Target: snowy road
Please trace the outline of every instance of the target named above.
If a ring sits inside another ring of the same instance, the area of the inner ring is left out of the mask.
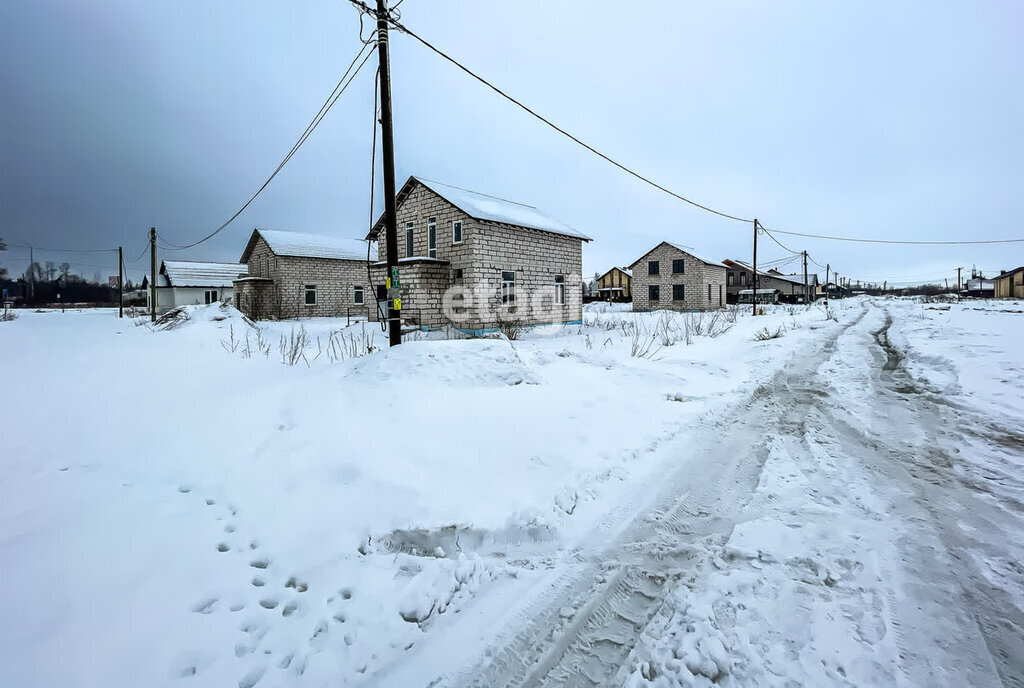
[[[416,656],[378,679],[396,685],[425,683],[424,676],[436,675],[431,685],[463,686],[728,685],[866,685],[1024,686],[1024,571],[1020,566],[1024,511],[1021,468],[1024,437],[1010,421],[951,401],[940,391],[906,373],[906,353],[892,343],[893,314],[882,304],[865,304],[862,315],[822,337],[740,405],[678,442],[678,460],[659,482],[625,503],[577,546],[546,559],[502,596],[503,609],[483,601],[465,610],[461,622],[438,633]],[[486,649],[460,668],[431,666],[429,647],[486,638]]]

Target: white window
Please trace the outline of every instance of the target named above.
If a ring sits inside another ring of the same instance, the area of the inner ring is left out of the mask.
[[[564,275],[556,275],[554,279],[555,287],[555,305],[565,305],[565,284]]]
[[[513,304],[515,300],[515,271],[502,271],[501,276],[501,300],[502,304]]]
[[[205,300],[205,304],[210,304],[218,301],[218,294],[217,290],[205,290],[204,294]]]
[[[428,257],[435,258],[436,256],[436,218],[428,218],[427,229],[427,239],[428,243],[427,248],[427,253]]]
[[[317,302],[317,298],[316,285],[310,285],[306,284],[304,288],[304,303],[308,306],[315,306]]]
[[[406,234],[405,238],[406,248],[406,257],[410,257],[414,256],[413,249],[414,222],[406,222]]]
[[[360,286],[354,286],[353,300],[355,304],[360,305],[364,303],[364,287]]]
[[[462,221],[453,221],[452,225],[453,231],[453,244],[461,244],[463,240],[462,227]]]

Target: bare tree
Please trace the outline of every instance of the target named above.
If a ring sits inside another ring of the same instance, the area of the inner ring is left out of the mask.
[[[32,282],[32,281],[37,282],[42,281],[43,273],[42,268],[38,262],[32,261],[23,274],[25,281]]]
[[[55,261],[49,261],[49,260],[45,262],[45,266],[44,273],[46,281],[53,281],[57,274],[57,265]]]
[[[70,273],[71,266],[69,262],[64,262],[59,265],[59,273],[62,278],[67,279]]]

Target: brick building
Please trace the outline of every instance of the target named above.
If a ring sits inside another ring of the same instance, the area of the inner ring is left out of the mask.
[[[234,281],[235,304],[238,309],[253,319],[273,319],[354,315],[367,316],[372,297],[367,274],[367,242],[360,240],[278,230],[254,229],[239,262],[248,264],[248,273]]]
[[[556,323],[579,323],[582,319],[582,245],[589,237],[527,205],[411,176],[396,195],[402,321],[428,328],[450,325],[476,334],[494,330],[507,320],[529,325]],[[383,215],[366,238],[378,241],[378,256],[387,256]],[[386,270],[382,261],[373,266],[374,283],[383,284]]]
[[[726,270],[724,264],[705,259],[695,254],[689,249],[666,242],[662,242],[635,261],[629,266],[632,274],[633,311],[645,311],[663,309],[686,311],[706,311],[724,307],[726,300],[725,284],[726,280]]]

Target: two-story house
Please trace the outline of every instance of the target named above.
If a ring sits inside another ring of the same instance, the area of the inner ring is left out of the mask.
[[[591,239],[571,227],[540,212],[531,206],[412,176],[396,194],[402,321],[430,329],[450,325],[475,334],[497,330],[505,320],[528,325],[555,323],[578,323],[582,321],[582,244]],[[379,261],[372,267],[373,281],[378,287],[378,299],[384,300],[386,236],[383,214],[366,237],[377,241]]]
[[[726,268],[723,264],[700,257],[690,249],[666,242],[662,242],[629,265],[633,280],[633,311],[646,311],[662,309],[685,311],[705,311],[725,307],[725,297]]]

